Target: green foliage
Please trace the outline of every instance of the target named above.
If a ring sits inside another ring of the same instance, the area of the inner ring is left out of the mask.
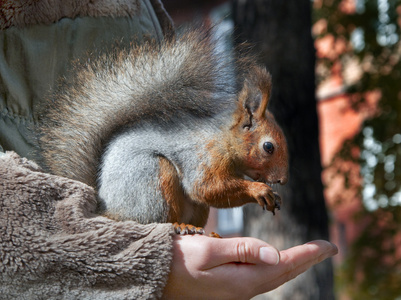
[[[347,41],[347,48],[335,58],[321,58],[318,64],[323,65],[327,72],[321,72],[323,81],[330,73],[331,67],[340,61],[344,71],[350,61],[356,61],[362,72],[357,81],[345,82],[348,93],[352,95],[353,106],[356,110],[365,108],[368,101],[368,92],[375,91],[381,95],[376,114],[364,123],[362,131],[352,140],[345,143],[337,158],[344,160],[355,161],[352,149],[356,147],[360,148],[360,155],[357,159],[361,167],[361,174],[364,180],[362,188],[362,197],[365,208],[356,218],[363,227],[361,235],[349,250],[346,262],[337,275],[337,287],[353,299],[401,299],[401,129],[401,43],[400,39],[401,13],[401,0],[357,0],[357,11],[351,12],[343,8],[344,1],[336,0],[320,0],[321,6],[315,10],[315,21],[327,20],[327,27],[319,36],[331,35],[337,40]]]
[[[397,14],[397,7],[401,16],[401,1],[381,0],[372,0],[358,1],[359,7],[355,13],[343,13],[339,8],[342,1],[338,0],[323,0],[322,8],[316,10],[315,19],[319,20],[323,19],[327,20],[327,30],[322,35],[331,34],[337,39],[342,39],[348,41],[348,47],[338,58],[342,64],[344,69],[350,60],[357,61],[362,74],[356,82],[345,82],[348,93],[353,94],[353,107],[360,110],[367,101],[366,94],[370,91],[376,91],[381,94],[378,111],[374,118],[367,120],[364,125],[364,130],[350,143],[345,144],[351,147],[358,145],[361,150],[360,162],[366,186],[364,196],[371,198],[376,202],[365,203],[369,210],[401,204],[400,183],[401,179],[401,43],[399,38],[400,34],[401,17]],[[328,69],[338,61],[323,57],[319,63],[324,63]],[[342,154],[350,151],[343,150]]]
[[[368,214],[363,213],[357,216],[359,222],[363,222],[366,226],[358,240],[352,245],[347,259],[343,266],[337,270],[336,275],[337,290],[354,300],[374,299],[381,300],[386,300],[401,299],[401,288],[400,284],[401,274],[401,207],[397,206],[386,209],[379,209]]]

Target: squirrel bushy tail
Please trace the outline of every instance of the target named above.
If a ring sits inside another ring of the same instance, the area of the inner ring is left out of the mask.
[[[106,144],[114,134],[123,128],[137,124],[158,124],[179,123],[184,127],[194,119],[212,118],[232,105],[236,88],[235,81],[236,67],[226,55],[221,55],[209,30],[192,30],[178,37],[174,37],[161,43],[149,41],[139,46],[134,46],[129,50],[120,51],[100,58],[77,68],[75,77],[64,83],[59,90],[55,92],[46,106],[41,109],[40,144],[45,164],[51,172],[95,186],[100,156]]]

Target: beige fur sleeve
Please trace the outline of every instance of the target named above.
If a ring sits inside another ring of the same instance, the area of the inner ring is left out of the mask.
[[[0,157],[0,294],[7,299],[149,299],[160,298],[167,279],[172,258],[172,236],[173,232],[171,224],[159,224],[141,225],[132,221],[116,222],[95,214],[96,204],[95,191],[82,183],[44,173],[40,169],[35,163],[21,158],[12,151]]]

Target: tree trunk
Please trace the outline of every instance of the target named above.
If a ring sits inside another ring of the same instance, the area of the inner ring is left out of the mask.
[[[321,177],[321,169],[315,91],[315,54],[311,32],[311,0],[233,0],[233,15],[236,31],[236,43],[249,42],[255,45],[254,51],[272,74],[273,82],[272,96],[269,107],[282,127],[287,138],[290,156],[290,179],[286,186],[277,188],[283,199],[282,209],[274,216],[263,211],[256,205],[246,206],[244,210],[245,226],[244,235],[258,237],[281,249],[287,248],[315,239],[328,239],[328,218],[324,201]],[[274,291],[260,297],[260,299],[333,299],[333,277],[331,260],[326,260],[309,271]]]

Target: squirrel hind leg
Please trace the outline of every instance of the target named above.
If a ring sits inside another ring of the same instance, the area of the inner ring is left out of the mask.
[[[189,224],[182,223],[180,224],[177,222],[176,221],[173,225],[174,227],[175,233],[182,235],[191,234],[198,234],[202,235],[206,232],[205,231],[202,227],[197,227],[193,225]]]
[[[176,235],[177,234],[183,235],[192,234],[190,235],[197,234],[204,235],[205,233],[205,229],[204,231],[203,227],[197,227],[193,225],[183,223],[179,224],[180,223],[176,222],[173,224]],[[223,237],[219,235],[219,234],[215,232],[211,232],[208,237],[221,238]]]
[[[168,214],[167,221],[172,223],[181,221],[184,214],[185,206],[186,199],[185,194],[181,186],[180,179],[178,175],[177,171],[174,166],[167,158],[160,156],[159,159],[159,177],[160,187],[162,195],[166,202],[168,207]]]
[[[179,176],[173,164],[165,157],[159,157],[159,171],[160,187],[164,198],[168,206],[168,222],[172,222],[176,233],[181,235],[192,234],[199,234],[203,235],[206,231],[202,228],[206,224],[209,213],[209,206],[204,204],[194,203],[188,199],[181,185]],[[221,237],[217,234],[213,233],[213,237]]]

